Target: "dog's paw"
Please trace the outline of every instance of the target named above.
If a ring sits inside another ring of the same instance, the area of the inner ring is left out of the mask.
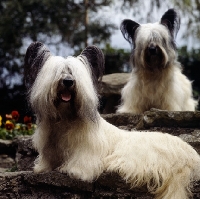
[[[61,173],[68,173],[67,168],[65,164],[61,165],[60,167],[56,168],[56,172],[57,171]]]
[[[34,173],[44,173],[52,171],[52,169],[51,168],[42,166],[38,164],[36,164],[33,169]]]
[[[72,178],[74,178],[80,180],[91,182],[94,178],[91,174],[91,173],[84,172],[83,169],[76,167],[74,167],[70,168],[65,165],[62,165],[56,169],[57,171],[62,173],[66,173]]]

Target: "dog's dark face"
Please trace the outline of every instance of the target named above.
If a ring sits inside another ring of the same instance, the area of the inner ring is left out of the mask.
[[[71,72],[69,70],[69,74],[66,74],[60,81],[58,85],[58,90],[57,88],[58,94],[58,101],[62,101],[67,103],[74,100],[71,100],[74,98],[75,92],[75,84],[76,82]]]
[[[104,68],[104,57],[101,50],[94,46],[90,46],[83,50],[83,52],[77,57],[70,56],[66,58],[51,55],[50,51],[40,42],[35,42],[30,45],[25,56],[25,82],[27,87],[30,91],[30,102],[33,109],[40,118],[44,117],[45,114],[55,118],[59,116],[67,118],[79,116],[80,117],[88,117],[91,119],[95,118],[98,102],[95,86],[103,74]]]
[[[67,60],[63,58],[63,66],[61,67],[61,62],[57,61],[57,63],[59,63],[57,67],[59,68],[60,66],[62,69],[62,71],[60,71],[60,74],[58,78],[57,77],[58,80],[53,83],[56,87],[54,93],[57,93],[57,96],[54,97],[54,104],[56,108],[59,112],[62,112],[63,109],[65,112],[65,113],[61,115],[65,115],[65,117],[67,117],[71,116],[71,118],[76,117],[76,112],[77,112],[75,108],[80,108],[75,104],[76,94],[76,80],[74,76],[70,67],[72,65],[68,65]],[[53,68],[56,65],[52,65]],[[55,57],[51,57],[54,59],[55,59]],[[53,84],[51,87],[53,88]],[[67,112],[65,111],[68,110]]]
[[[121,23],[121,30],[124,37],[133,47],[133,54],[132,58],[133,66],[147,69],[151,71],[164,68],[168,65],[170,61],[174,60],[177,57],[175,52],[176,48],[175,42],[175,38],[180,26],[180,19],[177,13],[174,9],[169,9],[162,17],[160,22],[152,24],[151,23],[147,24],[143,24],[141,25],[129,19],[125,20]]]

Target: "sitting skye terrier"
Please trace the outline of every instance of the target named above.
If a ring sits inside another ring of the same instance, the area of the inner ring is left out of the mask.
[[[159,23],[139,24],[129,19],[124,20],[121,24],[121,31],[124,37],[132,46],[132,54],[130,60],[132,67],[132,71],[131,76],[124,88],[122,90],[121,104],[118,108],[117,112],[127,112],[136,114],[140,114],[152,108],[156,108],[164,110],[175,111],[194,111],[197,104],[192,95],[192,88],[191,83],[186,76],[182,74],[181,65],[177,60],[177,55],[176,51],[175,38],[180,26],[180,17],[174,9],[169,9],[162,17]]]
[[[119,129],[103,119],[98,112],[98,97],[96,89],[98,81],[101,77],[104,69],[104,57],[100,49],[94,46],[87,47],[79,56],[75,57],[70,56],[66,58],[52,55],[48,49],[41,43],[35,42],[28,47],[25,58],[25,78],[26,84],[29,89],[29,100],[37,118],[37,128],[33,136],[33,143],[39,154],[34,167],[34,172],[38,173],[51,171],[55,169],[72,177],[78,179],[85,181],[91,181],[95,180],[104,172],[116,172],[128,183],[133,187],[138,187],[146,185],[150,193],[154,194],[156,199],[187,199],[191,194],[190,188],[193,181],[200,179],[200,158],[196,151],[189,145],[177,137],[157,132],[149,132],[127,131]]]

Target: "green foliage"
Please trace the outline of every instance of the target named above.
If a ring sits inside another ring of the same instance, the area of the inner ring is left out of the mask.
[[[13,172],[18,171],[17,164],[16,164],[11,168],[7,169],[6,172]]]
[[[0,88],[7,86],[11,86],[11,79],[15,76],[22,76],[23,72],[23,68],[22,68],[25,51],[22,47],[24,44],[27,48],[31,41],[40,41],[48,45],[48,43],[55,46],[61,44],[59,43],[67,42],[69,46],[75,49],[82,49],[84,46],[88,37],[89,37],[92,44],[99,44],[108,41],[114,28],[117,28],[110,22],[101,20],[93,19],[97,11],[103,6],[108,5],[112,2],[108,0],[95,1],[97,0],[87,1],[80,0],[75,2],[71,0],[62,0],[58,1],[54,0],[9,0],[1,0],[0,3],[0,66]],[[90,19],[86,22],[86,16]],[[54,35],[57,39],[51,39]],[[29,41],[29,44],[24,42]]]
[[[185,46],[179,49],[179,60],[181,63],[183,67],[183,71],[190,80],[193,81],[193,86],[194,94],[196,97],[200,96],[200,49],[192,49],[191,51],[187,51],[187,47]]]
[[[181,26],[184,27],[182,33],[182,37],[186,40],[190,37],[191,39],[195,38],[193,41],[195,45],[195,43],[196,39],[200,40],[200,22],[199,18],[200,14],[200,1],[198,0],[170,0],[166,1],[160,0],[152,0],[148,1],[138,0],[122,0],[124,1],[120,1],[120,6],[124,13],[127,13],[127,10],[132,13],[133,17],[137,16],[137,20],[139,16],[140,17],[140,21],[147,22],[154,22],[154,17],[153,19],[155,13],[159,13],[160,17],[164,14],[159,12],[161,11],[165,11],[170,8],[174,8],[179,12],[181,19],[182,23]],[[160,18],[155,19],[157,20]]]
[[[27,127],[27,125],[20,123],[16,123],[14,129],[10,130],[8,130],[4,127],[1,128],[0,126],[0,139],[6,139],[10,140],[18,136],[23,135],[32,135],[34,131],[35,127],[33,124],[32,126],[29,130]]]
[[[103,51],[105,55],[105,74],[117,73],[124,72],[129,72],[131,71],[131,67],[129,63],[130,51],[123,49],[117,49],[113,48],[108,44],[107,43],[104,50],[103,48]]]

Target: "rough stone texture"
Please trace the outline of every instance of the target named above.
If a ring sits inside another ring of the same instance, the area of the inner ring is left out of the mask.
[[[160,110],[152,108],[150,111],[146,111],[144,114],[143,119],[143,125],[142,123],[140,127],[138,124],[138,128],[143,128],[145,129],[151,127],[158,126],[173,127],[177,127],[188,128],[186,127],[193,128],[199,128],[200,126],[200,111],[193,112],[191,111],[181,111],[183,112],[177,111],[168,111]]]
[[[105,75],[103,76],[102,81],[101,87],[99,93],[100,91],[100,94],[105,96],[116,95],[121,95],[121,90],[127,82],[130,76],[130,73],[112,73],[114,74]]]
[[[0,198],[8,199],[9,198],[27,198],[25,199],[41,198],[45,199],[50,198],[52,199],[57,198],[104,198],[125,198],[123,197],[142,199],[146,198],[151,199],[151,195],[147,193],[145,188],[139,190],[137,189],[130,190],[128,185],[116,174],[102,174],[98,180],[94,182],[90,183],[85,182],[69,178],[66,174],[62,174],[54,171],[48,173],[36,174],[32,172],[22,171],[24,172],[18,172],[0,173]]]
[[[38,152],[34,149],[32,142],[32,138],[29,136],[24,136],[26,137],[21,136],[16,139],[18,143],[18,147],[15,160],[17,165],[17,170],[20,171],[33,171],[34,162],[37,156],[38,156]]]
[[[14,166],[15,164],[15,163],[14,159],[5,154],[1,155],[0,156],[0,167],[3,168],[10,168]]]
[[[8,172],[0,173],[0,199],[8,199],[12,198],[21,199],[35,199],[39,198],[46,199],[53,199],[74,198],[79,199],[102,198],[121,198],[144,199],[151,199],[154,197],[148,193],[145,187],[138,189],[137,188],[131,189],[129,185],[124,182],[117,174],[108,174],[104,173],[94,182],[90,183],[72,179],[68,175],[64,174],[54,171],[46,173],[35,174],[31,171],[23,171],[19,172]],[[200,185],[198,181],[194,187],[193,191],[194,195],[194,199],[200,199]]]
[[[136,127],[138,123],[142,120],[142,115],[138,115],[128,114],[129,113],[121,114],[117,113],[115,114],[102,114],[102,116],[105,120],[114,125],[118,127],[122,128],[126,130],[130,130]]]
[[[19,137],[15,140],[18,142],[18,147],[17,151],[16,156],[17,167],[19,171],[25,171],[32,170],[34,163],[34,161],[36,157],[38,154],[34,149],[32,144],[32,140],[30,136],[24,136],[26,137],[21,136],[23,137]]]
[[[0,172],[4,172],[11,168],[15,166],[16,163],[15,162],[16,146],[16,144],[11,140],[4,140],[0,139]]]
[[[119,105],[121,96],[121,90],[127,82],[130,76],[130,73],[112,73],[114,74],[105,75],[103,76],[100,89],[99,90],[100,95],[103,97],[104,101],[104,106],[102,112],[102,113],[106,114],[109,113],[113,113],[116,111],[116,107]]]
[[[120,198],[147,199],[154,198],[149,194],[148,194],[145,187],[138,189],[130,190],[130,187],[116,174],[102,174],[97,181],[90,183],[80,181],[69,178],[66,174],[62,174],[58,172],[54,171],[48,173],[34,174],[32,170],[33,163],[38,153],[33,148],[30,136],[26,137],[19,137],[12,142],[4,141],[11,147],[18,145],[16,157],[17,166],[19,171],[15,172],[2,172],[6,170],[0,170],[0,199],[17,198],[35,199],[40,198]],[[102,115],[107,121],[121,128],[129,130],[133,129],[151,131],[160,131],[169,133],[180,137],[184,140],[189,143],[200,153],[200,111],[192,112],[173,112],[163,111],[155,109],[150,110],[141,115],[121,114],[106,114]],[[193,191],[194,195],[194,199],[200,199],[200,182],[195,183]],[[2,158],[6,158],[10,156],[2,155]],[[4,150],[4,152],[8,152],[11,150]]]

